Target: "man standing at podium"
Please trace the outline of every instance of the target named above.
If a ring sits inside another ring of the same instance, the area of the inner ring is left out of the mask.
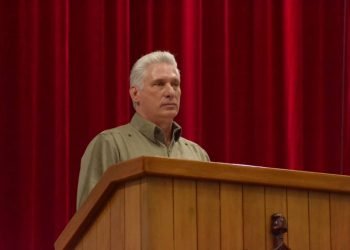
[[[86,199],[89,193],[99,180],[107,168],[116,163],[141,156],[158,156],[182,159],[187,159],[203,161],[209,161],[208,153],[197,144],[182,137],[181,136],[181,128],[174,120],[179,111],[181,94],[180,81],[180,73],[177,67],[177,63],[174,57],[171,53],[164,51],[155,51],[142,57],[133,65],[130,76],[130,88],[129,93],[136,111],[130,123],[111,129],[102,132],[95,137],[89,144],[82,158],[79,179],[77,197],[77,209],[81,206]]]

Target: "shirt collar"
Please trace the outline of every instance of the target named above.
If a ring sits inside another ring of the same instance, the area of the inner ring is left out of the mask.
[[[161,130],[158,126],[151,122],[143,118],[137,113],[135,113],[130,123],[134,127],[147,138],[154,142],[160,142],[164,143],[164,136]],[[173,122],[172,127],[172,141],[178,141],[181,135],[182,129],[180,125],[175,122]]]

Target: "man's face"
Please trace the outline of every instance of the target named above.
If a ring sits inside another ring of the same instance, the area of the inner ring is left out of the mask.
[[[179,112],[181,91],[180,86],[180,80],[176,72],[176,67],[165,63],[157,63],[149,66],[146,70],[144,74],[143,88],[132,87],[130,90],[130,94],[133,101],[138,103],[135,108],[138,113],[144,118],[158,125],[167,122],[171,122]]]

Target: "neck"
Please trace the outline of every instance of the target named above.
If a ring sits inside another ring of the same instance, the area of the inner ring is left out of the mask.
[[[158,126],[162,131],[164,136],[165,143],[168,147],[170,145],[172,138],[172,131],[173,119],[168,119],[168,118],[155,121],[152,119],[137,111],[138,114],[145,119],[152,122]]]

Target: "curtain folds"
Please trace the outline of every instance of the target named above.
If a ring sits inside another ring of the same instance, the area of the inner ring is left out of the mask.
[[[181,71],[182,105],[177,121],[183,126],[184,136],[201,144],[215,161],[342,174],[350,174],[350,76],[349,69],[350,51],[350,0],[327,0],[313,1],[291,0],[280,1],[266,0],[247,1],[235,0],[149,0],[143,1],[131,0],[109,1],[102,0],[80,1],[13,0],[0,2],[0,145],[1,175],[0,180],[1,214],[0,249],[52,249],[56,238],[75,211],[75,196],[81,156],[90,139],[100,131],[128,122],[133,113],[128,91],[130,66],[138,57],[153,50],[168,50],[175,54]]]

